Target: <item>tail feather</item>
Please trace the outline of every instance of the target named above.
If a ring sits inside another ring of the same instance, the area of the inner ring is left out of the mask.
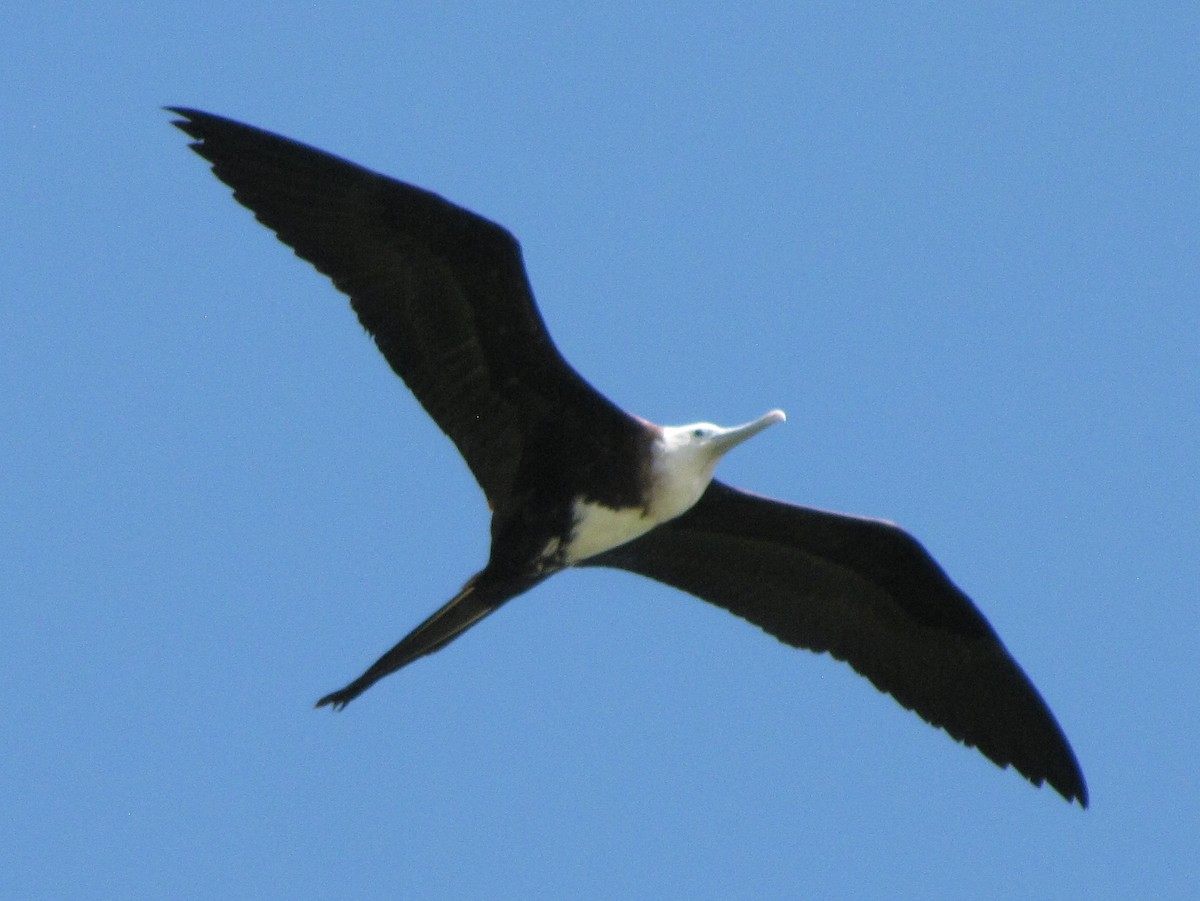
[[[393,647],[358,678],[345,687],[322,698],[316,703],[316,707],[331,705],[335,710],[339,710],[376,682],[421,657],[437,651],[495,610],[517,592],[478,591],[480,573],[470,579],[459,593]]]

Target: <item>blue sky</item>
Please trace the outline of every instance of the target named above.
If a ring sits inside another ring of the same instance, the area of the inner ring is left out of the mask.
[[[1197,885],[1200,584],[1199,445],[1200,16],[1190,4],[811,4],[445,4],[413,13],[403,4],[47,4],[11,10],[0,33],[0,207],[5,211],[0,346],[0,676],[8,703],[0,769],[0,895],[25,898],[152,897],[1172,897]],[[158,107],[189,104],[274,129],[439,192],[506,225],[520,237],[542,310],[564,354],[617,403],[656,422],[741,422],[778,405],[790,417],[721,464],[725,481],[798,502],[892,519],[915,532],[984,611],[1055,711],[1083,764],[1094,805],[1084,813],[929,728],[837,662],[788,649],[718,609],[625,573],[567,572],[513,603],[445,651],[380,684],[339,715],[311,709],[451,595],[486,558],[486,508],[465,466],[374,351],[340,296],[235,205]]]

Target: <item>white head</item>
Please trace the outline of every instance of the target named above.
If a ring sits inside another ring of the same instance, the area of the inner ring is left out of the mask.
[[[661,438],[656,450],[654,465],[654,490],[651,504],[652,514],[661,522],[688,510],[701,496],[711,480],[717,463],[726,452],[775,423],[784,421],[787,416],[780,410],[773,410],[758,419],[736,427],[726,428],[703,422],[680,426],[663,426]]]

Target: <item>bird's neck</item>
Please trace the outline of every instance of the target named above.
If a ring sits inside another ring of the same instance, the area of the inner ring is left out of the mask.
[[[657,525],[681,515],[691,508],[701,497],[712,480],[717,460],[710,452],[691,446],[681,446],[658,440],[652,444],[646,504],[647,514]]]
[[[572,528],[564,553],[565,562],[570,565],[637,538],[659,525],[684,513],[698,501],[711,481],[716,461],[708,455],[696,453],[694,449],[675,447],[656,439],[651,445],[649,466],[645,469],[647,480],[641,504],[636,506],[613,507],[580,498],[574,502]]]

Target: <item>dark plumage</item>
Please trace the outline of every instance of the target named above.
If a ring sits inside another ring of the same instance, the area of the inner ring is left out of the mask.
[[[783,417],[776,411],[740,429],[657,427],[620,410],[586,383],[557,352],[538,313],[515,239],[503,228],[424,190],[379,175],[311,147],[211,114],[175,107],[179,126],[240,203],[350,298],[352,308],[391,366],[461,452],[493,509],[490,561],[452,599],[351,684],[317,702],[342,707],[380,678],[448,643],[498,606],[568,565],[610,566],[645,575],[723,607],[789,644],[843,659],[880,689],[963,743],[1086,806],[1088,792],[1072,750],[1045,703],[982,615],[914,538],[890,523],[819,511],[757,496],[710,480],[714,463],[728,448]]]

